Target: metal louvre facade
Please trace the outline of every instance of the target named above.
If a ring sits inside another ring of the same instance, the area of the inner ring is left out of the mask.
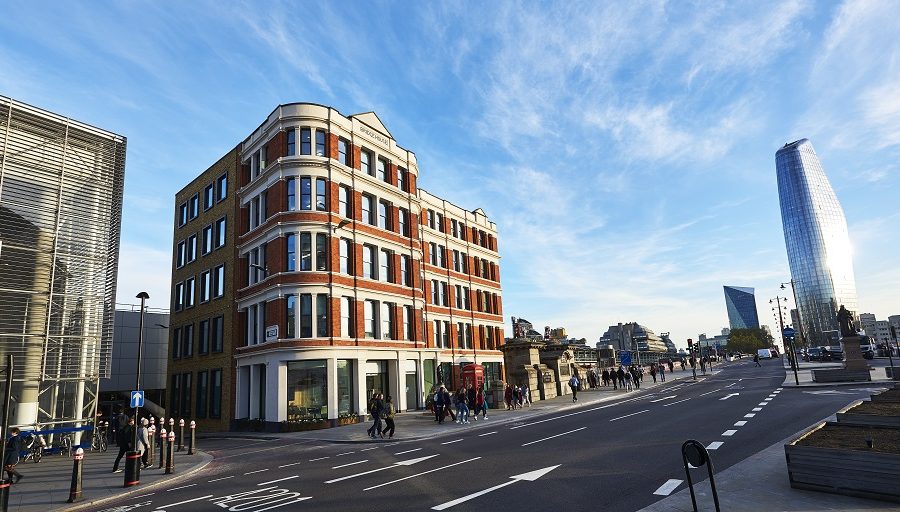
[[[15,372],[11,424],[22,425],[76,423],[92,420],[95,409],[99,378],[109,376],[123,194],[126,141],[124,137],[0,96],[0,354],[4,362],[8,353],[14,356]]]
[[[838,331],[837,310],[843,305],[856,316],[858,311],[857,296],[847,224],[842,208],[811,144],[806,138],[786,145],[776,152],[776,170],[784,234],[791,275],[794,282],[800,317],[808,342],[813,345],[828,345],[830,337],[825,333]]]

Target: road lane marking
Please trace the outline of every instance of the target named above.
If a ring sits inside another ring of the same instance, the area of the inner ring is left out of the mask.
[[[479,434],[479,437],[482,437],[495,434],[498,432],[496,431],[492,431],[487,433]]]
[[[313,462],[323,460],[330,458],[331,457],[326,456],[324,457],[322,457],[314,459],[310,459],[309,462]]]
[[[733,429],[729,429],[722,433],[722,436],[733,436],[737,431],[738,430]]]
[[[465,439],[461,438],[459,439],[458,439],[441,443],[439,444],[444,445],[451,444],[462,441]]]
[[[766,398],[762,401],[767,402],[769,402],[773,400],[772,398]]]
[[[232,476],[228,476],[215,479],[207,481],[209,483],[215,482],[232,478],[234,478],[234,475],[230,475]]]
[[[394,455],[396,456],[414,452],[422,450],[422,448],[415,448],[417,449],[413,449],[396,453]]]
[[[291,463],[278,466],[278,468],[283,468],[300,464],[302,464],[302,462],[294,462],[296,463]]]
[[[195,483],[193,484],[191,484],[178,487],[166,490],[168,491],[166,492],[170,492],[181,489],[192,487],[198,485]]]
[[[558,437],[576,432],[582,430],[586,429],[588,427],[582,427],[577,429],[559,434],[554,435],[549,437],[526,443],[521,445],[522,447],[537,443]]]
[[[735,423],[734,426],[741,427],[747,424],[749,422],[741,420]]]
[[[708,450],[716,450],[722,446],[725,443],[720,441],[716,441],[711,443],[705,448]]]
[[[657,489],[657,490],[653,492],[654,495],[667,496],[677,488],[684,481],[677,479],[670,479]]]
[[[293,475],[295,476],[291,476],[266,482],[260,483],[256,485],[258,486],[263,486],[292,479],[299,478],[299,475]]]
[[[366,460],[363,460],[355,462],[345,464],[332,467],[331,469],[338,469],[363,463],[368,462],[367,458]]]
[[[653,400],[650,400],[651,403],[654,403],[675,398],[678,396],[676,395],[672,395],[670,396],[669,396]]]
[[[776,389],[779,391],[783,390],[783,387],[780,387]]]
[[[350,451],[352,452],[347,452],[335,455],[335,457],[338,457],[351,454],[356,453],[355,451]]]
[[[769,404],[766,402],[762,402],[758,404],[759,407],[763,407]]]
[[[164,510],[176,506],[188,503],[205,500],[213,497],[216,495],[207,495],[200,497],[191,499],[162,506],[157,507],[157,509]]]
[[[377,449],[379,447],[370,447],[372,448],[368,448],[360,450],[360,452],[363,452]]]
[[[400,466],[409,466],[437,456],[440,454],[435,454],[430,456],[426,456],[418,458],[395,462],[393,465],[375,469],[360,473],[350,475],[326,481],[323,483],[330,484],[354,478],[390,469],[396,468]]]
[[[269,468],[264,468],[266,469],[262,469],[244,473],[244,475],[248,475],[262,472],[269,471]]]
[[[611,422],[616,421],[629,417],[647,412],[649,412],[649,410],[644,410],[637,412],[619,417],[609,420]]]
[[[759,412],[763,409],[761,407],[757,407],[752,409],[752,412]]]
[[[580,411],[578,411],[562,415],[545,419],[510,427],[511,430],[535,425],[546,422],[553,421],[576,415],[595,411],[611,407],[638,400],[640,400],[642,397],[623,400],[618,402],[597,407]]]
[[[151,496],[157,494],[154,492],[152,493],[150,493],[133,497],[127,499],[131,500],[134,500],[143,498]]]
[[[465,460],[458,462],[442,467],[433,469],[416,474],[411,475],[387,482],[366,488],[363,491],[367,491],[400,482],[408,479],[417,477],[426,474],[447,469],[447,468],[474,461],[482,458],[479,456],[472,459]]]
[[[662,405],[665,407],[667,407],[690,400],[690,398],[686,398],[675,402],[673,402],[666,404]]]
[[[719,399],[721,401],[727,400],[732,397],[741,395],[739,394],[741,393],[731,393]]]
[[[749,413],[744,415],[744,418],[751,418],[755,417],[755,414],[753,413]]]
[[[534,482],[542,476],[559,467],[561,465],[555,465],[533,471],[526,473],[511,476],[509,481],[494,486],[456,499],[433,507],[432,510],[444,510],[502,488],[520,481],[525,481]]]
[[[698,395],[698,397],[699,397],[705,396],[722,390],[725,388],[721,388]]]

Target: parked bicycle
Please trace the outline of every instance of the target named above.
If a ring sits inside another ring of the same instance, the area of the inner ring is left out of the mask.
[[[107,427],[105,423],[101,424],[99,422],[97,426],[94,430],[91,443],[91,449],[97,451],[106,452],[108,448],[107,431]]]
[[[24,441],[24,446],[27,452],[23,459],[26,461],[30,459],[35,463],[39,463],[43,455],[43,452],[46,447],[46,443],[43,436],[32,432]]]

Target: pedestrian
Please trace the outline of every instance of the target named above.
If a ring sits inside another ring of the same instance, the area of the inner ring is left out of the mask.
[[[609,370],[604,368],[601,375],[602,385],[605,387],[609,385]]]
[[[22,450],[22,440],[20,436],[20,429],[13,426],[10,430],[10,437],[6,443],[6,448],[4,464],[4,470],[8,476],[8,480],[12,483],[17,483],[24,477],[16,469],[19,459],[19,455]]]
[[[119,438],[118,433],[120,429],[126,428],[128,421],[128,417],[125,413],[121,408],[115,418],[114,434],[118,444],[118,440]]]
[[[473,421],[477,421],[477,417],[478,411],[476,407],[476,402],[477,394],[473,385],[469,385],[467,392],[467,404],[470,409],[470,415],[473,419]],[[474,409],[474,412],[471,411]]]
[[[393,437],[395,430],[394,416],[395,412],[393,402],[391,396],[387,396],[384,403],[382,414],[386,426],[381,432],[381,436],[382,436],[389,431],[389,439]]]
[[[479,388],[478,392],[477,390],[475,405],[476,403],[475,416],[480,412],[482,413],[482,419],[485,420],[487,419],[487,415],[488,405],[486,398],[484,395],[483,390]]]
[[[682,371],[685,371],[686,369],[685,363],[684,359],[682,359],[678,362],[680,362],[680,367]]]
[[[138,427],[137,434],[138,439],[137,450],[141,455],[141,459],[144,470],[151,466],[151,461],[149,461],[149,443],[148,430],[149,420],[146,418],[142,418],[140,427]]]
[[[456,416],[453,411],[453,400],[449,391],[446,387],[442,386],[442,391],[443,399],[445,406],[445,416],[450,416],[451,421],[456,421]]]
[[[669,373],[673,373],[674,371],[674,363],[671,359],[668,363]]]
[[[116,439],[119,450],[118,454],[114,462],[113,473],[117,473],[123,471],[119,469],[120,461],[125,454],[132,449],[134,438],[134,433],[135,423],[133,417],[128,417],[126,423],[121,427],[117,433],[117,439]]]
[[[507,384],[504,393],[504,400],[506,404],[507,410],[511,410],[512,406],[513,394],[513,390],[510,384]]]
[[[657,373],[656,366],[655,364],[652,364],[650,370],[650,374],[652,378],[654,383],[658,382],[657,381],[656,377]]]
[[[530,390],[527,384],[524,384],[521,389],[521,394],[523,405],[531,406],[532,402],[530,396]]]
[[[627,391],[634,391],[634,388],[632,382],[633,377],[630,371],[624,373],[624,384],[623,388]]]
[[[666,368],[665,370],[666,364],[661,364],[663,365],[659,365],[658,372],[660,379],[661,382],[665,382],[665,376]]]
[[[759,356],[758,354],[754,354],[753,360],[757,367],[761,367],[761,365],[759,361]]]
[[[634,365],[631,368],[631,375],[633,384],[635,389],[640,389],[640,383],[639,374],[637,369]]]
[[[625,377],[626,373],[622,365],[620,365],[616,375],[619,381],[619,385],[624,389],[625,385]]]
[[[573,374],[569,381],[569,385],[572,391],[573,397],[573,402],[577,402],[577,393],[579,384],[579,380],[576,374]]]
[[[434,405],[435,419],[439,424],[443,423],[444,415],[444,409],[445,405],[442,390],[443,387],[441,387],[436,390],[433,400]]]
[[[383,407],[383,403],[380,393],[374,393],[369,405],[369,412],[373,420],[373,425],[366,431],[373,440],[379,437],[384,437],[381,433],[382,422],[381,418]]]
[[[469,424],[468,417],[467,394],[465,388],[460,388],[456,394],[456,400],[457,416],[456,423],[461,424]]]

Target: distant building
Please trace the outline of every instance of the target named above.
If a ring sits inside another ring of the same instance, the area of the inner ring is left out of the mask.
[[[661,338],[651,330],[644,326],[635,322],[622,324],[620,323],[609,327],[599,341],[598,347],[608,345],[612,345],[618,350],[624,350],[629,351],[633,350],[657,352],[667,352],[668,348]]]
[[[677,353],[677,349],[674,343],[670,338],[670,333],[664,332],[665,333],[660,333],[660,337],[663,342],[666,346],[667,352],[672,353]]]
[[[785,243],[803,330],[809,344],[814,345],[823,344],[830,335],[825,333],[838,329],[837,313],[841,305],[856,316],[858,303],[847,224],[844,213],[812,146],[806,138],[787,144],[776,152],[776,171]]]
[[[100,390],[105,400],[126,402],[130,395],[130,391],[135,389],[140,320],[140,305],[135,305],[126,310],[121,303],[115,313],[110,377],[100,379]],[[141,388],[145,393],[145,407],[153,414],[159,417],[164,415],[168,349],[169,315],[166,310],[148,308],[144,316],[143,347],[141,357]]]
[[[868,336],[873,336],[875,329],[875,325],[877,321],[875,315],[871,313],[859,313],[859,321],[860,327]]]
[[[731,329],[759,329],[759,323],[757,309],[755,300],[754,289],[749,287],[724,286],[725,301]]]

